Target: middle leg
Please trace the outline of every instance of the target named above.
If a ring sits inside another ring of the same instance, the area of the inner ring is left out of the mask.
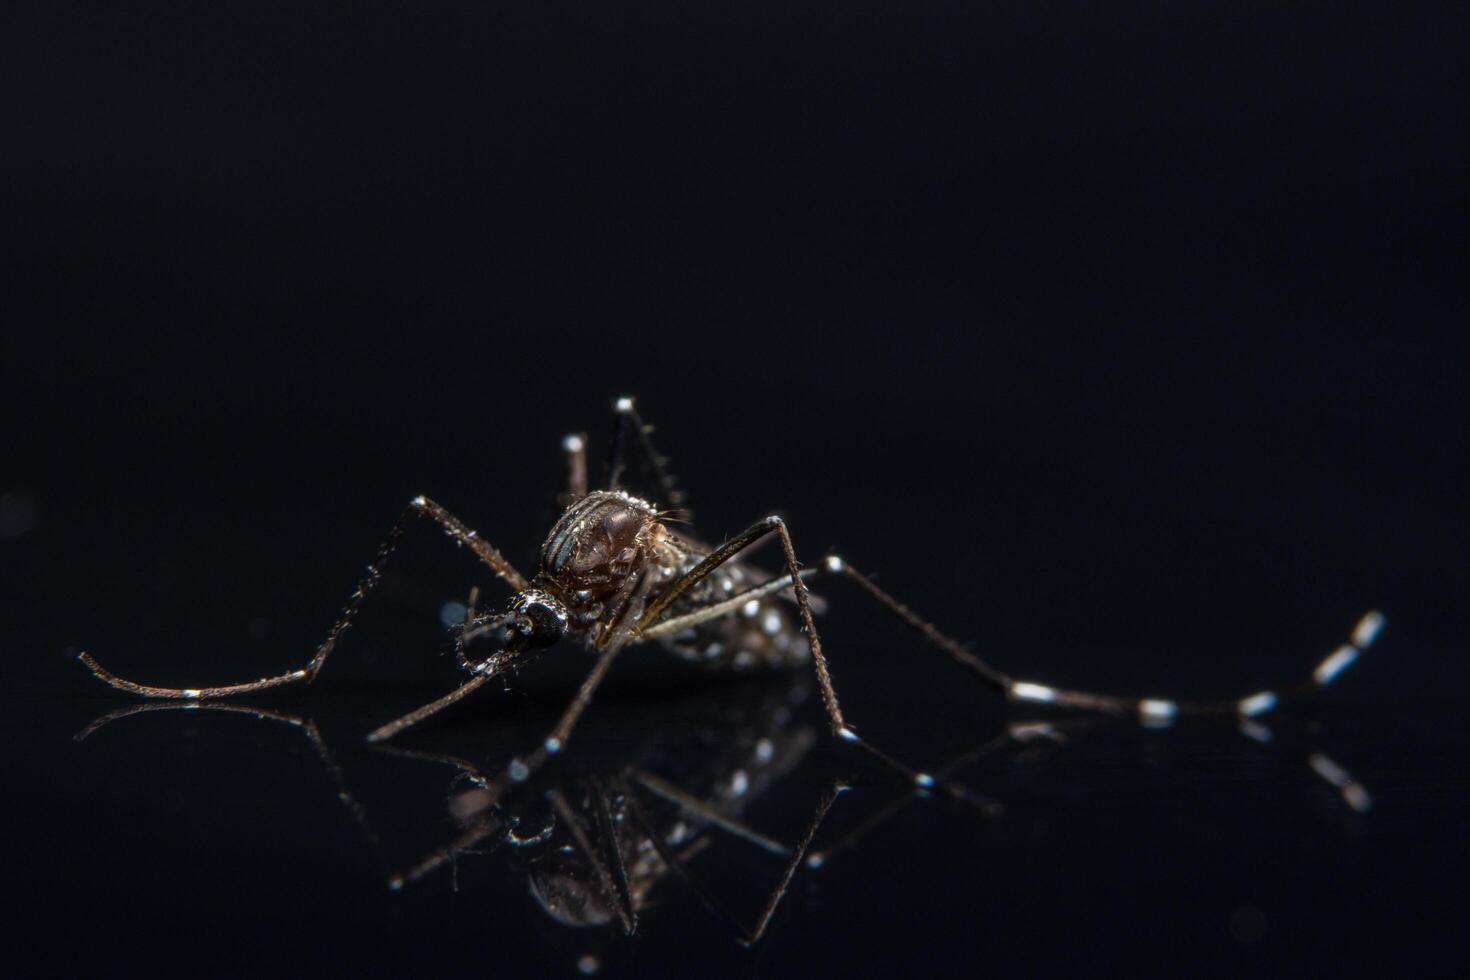
[[[787,568],[781,587],[792,588],[808,643],[816,676],[831,730],[836,737],[859,746],[886,765],[898,771],[920,788],[928,789],[936,784],[932,775],[912,769],[864,739],[848,724],[840,704],[812,612],[812,600],[806,586],[786,524],[780,517],[773,515],[753,525],[715,550],[647,606],[634,630],[647,636],[647,629],[660,625],[657,620],[678,598],[716,569],[768,535],[775,534],[780,540]]]

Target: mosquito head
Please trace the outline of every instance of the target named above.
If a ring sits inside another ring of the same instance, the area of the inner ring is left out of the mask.
[[[568,615],[564,606],[551,595],[536,589],[529,589],[516,596],[511,606],[509,627],[519,635],[520,643],[529,648],[549,647],[562,638],[568,630]]]

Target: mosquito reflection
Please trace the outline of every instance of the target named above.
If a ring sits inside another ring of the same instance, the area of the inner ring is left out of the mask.
[[[811,875],[840,857],[854,855],[898,815],[932,795],[939,805],[960,805],[980,819],[1003,816],[1002,803],[967,788],[965,782],[1048,765],[1079,741],[1127,731],[1131,726],[1106,716],[1018,721],[935,769],[937,790],[914,788],[877,805],[861,804],[844,814],[841,829],[826,830],[827,817],[848,783],[821,770],[831,762],[813,757],[822,735],[803,709],[810,695],[807,684],[776,677],[659,707],[651,727],[625,749],[590,760],[575,752],[501,794],[492,775],[504,764],[504,753],[479,742],[447,752],[378,745],[366,758],[401,759],[450,770],[445,791],[422,806],[426,819],[438,824],[447,810],[457,828],[441,845],[404,864],[392,862],[315,721],[276,710],[223,702],[139,703],[100,716],[75,736],[81,742],[121,719],[165,710],[234,714],[298,731],[310,745],[392,889],[401,889],[441,875],[458,891],[460,862],[495,854],[552,923],[577,930],[612,929],[633,935],[645,914],[674,894],[690,896],[741,944],[754,944],[766,933],[799,875]],[[1248,739],[1302,758],[1302,771],[1330,785],[1349,809],[1364,814],[1372,804],[1367,789],[1342,766],[1289,730],[1281,737],[1254,718],[1244,718],[1238,731]],[[761,870],[769,884],[765,901],[737,909],[702,874],[702,859],[715,852]],[[763,802],[794,800],[798,816],[771,827]]]
[[[445,870],[457,887],[460,859],[503,850],[511,869],[550,920],[572,928],[618,925],[628,935],[637,929],[640,914],[671,884],[684,887],[743,943],[753,944],[766,932],[845,781],[824,776],[826,789],[810,802],[806,822],[780,833],[760,829],[747,819],[747,810],[779,789],[803,766],[821,734],[800,709],[811,699],[807,682],[776,678],[681,701],[658,711],[655,725],[619,758],[585,761],[570,753],[560,766],[533,773],[509,794],[494,793],[489,772],[504,764],[503,756],[477,748],[457,754],[375,745],[372,755],[419,761],[453,770],[447,794],[426,810],[436,823],[446,808],[460,828],[451,840],[386,878],[395,891]],[[339,797],[384,868],[382,844],[314,720],[276,710],[223,702],[152,702],[120,708],[96,719],[74,737],[81,742],[122,718],[162,711],[198,711],[242,716],[301,732],[328,773]],[[697,858],[716,847],[738,847],[769,866],[771,885],[767,899],[754,913],[733,911],[698,875]]]
[[[746,811],[781,785],[801,766],[818,740],[818,731],[794,710],[808,698],[806,684],[755,688],[739,698],[697,699],[693,710],[676,711],[671,721],[679,731],[662,734],[614,765],[531,778],[506,798],[493,791],[492,763],[482,765],[461,756],[379,746],[384,754],[446,765],[456,771],[448,802],[449,813],[461,824],[460,834],[389,881],[394,889],[420,881],[469,853],[505,847],[534,899],[552,920],[573,928],[618,925],[630,935],[664,881],[676,878],[743,942],[754,942],[764,933],[836,796],[846,785],[834,779],[818,800],[805,832],[789,844],[749,823]],[[690,868],[700,854],[714,846],[744,847],[753,860],[769,862],[776,879],[769,897],[752,925],[728,908]]]
[[[83,742],[111,723],[133,716],[157,712],[194,711],[245,716],[260,721],[280,724],[300,732],[307,741],[333,784],[337,798],[347,810],[378,864],[385,868],[389,867],[380,840],[370,824],[365,809],[350,791],[342,770],[313,720],[271,709],[226,702],[196,702],[182,703],[148,702],[117,709],[96,718],[74,736],[75,742]]]

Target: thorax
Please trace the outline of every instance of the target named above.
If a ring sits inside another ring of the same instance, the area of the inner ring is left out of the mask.
[[[544,542],[536,585],[554,595],[567,608],[570,630],[586,641],[599,642],[608,630],[635,620],[647,600],[676,578],[686,558],[658,517],[658,510],[649,502],[620,491],[596,491],[573,503],[562,515]]]

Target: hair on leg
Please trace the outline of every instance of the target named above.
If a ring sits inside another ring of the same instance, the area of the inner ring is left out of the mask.
[[[379,582],[383,571],[411,517],[425,516],[437,523],[451,539],[468,548],[519,592],[527,587],[527,581],[496,549],[435,502],[421,495],[413,500],[394,524],[371,565],[326,638],[304,666],[284,673],[242,683],[194,688],[176,688],[145,685],[111,674],[85,651],[78,657],[98,678],[111,686],[143,697],[182,700],[197,700],[245,694],[298,682],[314,680],[342,636],[353,624],[361,603]]]
[[[669,461],[655,450],[650,439],[652,428],[644,423],[638,413],[632,398],[624,396],[615,401],[614,433],[609,449],[607,469],[607,485],[612,490],[621,486],[631,455],[636,453],[636,458],[652,478],[661,504],[681,510],[686,520],[690,514],[684,506],[686,495],[677,485],[677,481],[667,467]]]

